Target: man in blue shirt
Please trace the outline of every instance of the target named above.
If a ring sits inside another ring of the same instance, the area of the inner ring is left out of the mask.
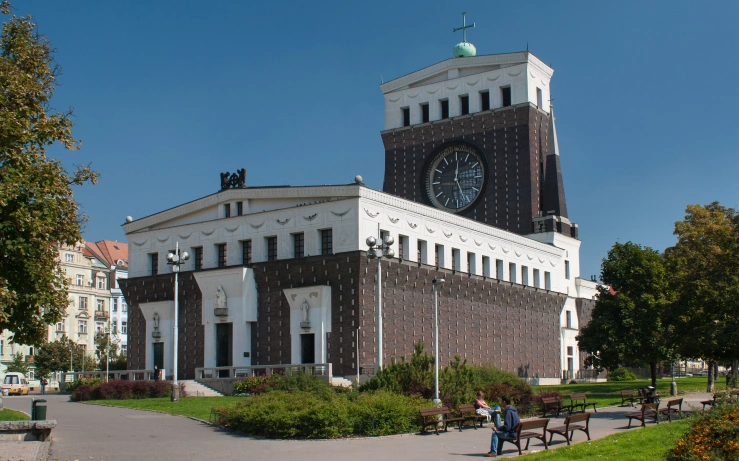
[[[491,440],[491,445],[490,452],[485,455],[488,457],[495,457],[501,454],[502,450],[503,440],[499,439],[514,438],[516,437],[515,430],[520,421],[516,408],[510,404],[512,400],[507,396],[503,396],[501,400],[506,410],[506,414],[504,424],[493,428],[493,432]]]

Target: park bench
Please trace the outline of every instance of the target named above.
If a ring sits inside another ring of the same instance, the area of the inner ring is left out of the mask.
[[[541,440],[544,444],[544,448],[548,449],[546,438],[546,429],[550,420],[545,418],[546,419],[537,419],[522,421],[516,426],[515,431],[516,435],[515,438],[510,438],[500,437],[501,448],[503,442],[510,442],[517,446],[519,454],[520,456],[522,454],[521,443],[522,440],[526,440],[526,445],[524,450],[528,450],[530,440],[535,438]],[[539,428],[541,432],[538,431]]]
[[[586,394],[582,393],[580,394],[573,394],[570,396],[571,406],[573,410],[577,407],[580,407],[584,413],[588,406],[592,406],[595,412],[598,413],[596,408],[597,402],[593,401],[588,401]]]
[[[551,444],[553,436],[556,434],[564,436],[569,446],[574,434],[574,431],[579,430],[585,432],[590,441],[589,426],[590,413],[582,413],[584,414],[571,415],[566,418],[564,422],[564,426],[558,426],[549,428],[546,430],[550,433],[549,444]],[[584,423],[585,424],[579,424],[577,423]]]
[[[460,405],[458,408],[460,415],[463,420],[460,425],[464,425],[468,421],[472,421],[474,429],[477,429],[477,422],[479,421],[479,426],[483,428],[483,422],[487,421],[487,416],[479,414],[477,414],[474,405]]]
[[[711,399],[699,402],[703,405],[703,411],[706,407],[708,405],[714,406],[717,400],[718,399],[722,399],[730,401],[733,398],[731,397],[739,399],[739,390],[735,390],[728,392],[718,392],[714,393]]]
[[[621,390],[620,393],[622,401],[621,406],[624,406],[628,402],[630,406],[634,406],[634,403],[641,403],[643,399],[637,391],[631,390]]]
[[[660,414],[665,414],[669,422],[671,422],[671,416],[673,413],[678,414],[682,419],[683,415],[682,408],[683,397],[678,399],[672,399],[667,402],[667,406],[658,410]]]
[[[563,405],[560,399],[556,397],[542,397],[542,418],[546,417],[546,414],[551,411],[553,416],[557,416],[558,417],[561,411],[565,410],[571,413],[572,409],[572,405]]]
[[[629,423],[628,427],[630,428],[633,419],[641,420],[643,428],[646,424],[646,418],[654,418],[655,423],[659,423],[658,403],[643,403],[640,412],[627,413],[625,416],[629,419]]]
[[[419,413],[421,417],[422,425],[421,433],[424,433],[427,426],[433,425],[438,436],[439,430],[439,424],[443,424],[444,431],[447,432],[449,423],[456,423],[461,432],[461,424],[464,420],[464,418],[458,417],[452,417],[450,410],[446,407],[441,407],[439,408],[419,409]],[[442,419],[438,419],[440,415]]]

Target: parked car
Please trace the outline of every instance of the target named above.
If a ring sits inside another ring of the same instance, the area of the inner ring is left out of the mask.
[[[708,376],[709,372],[708,370],[703,370],[697,373],[696,372],[696,376]]]
[[[29,392],[29,386],[24,374],[16,372],[8,372],[5,377],[1,387],[3,395],[27,395]]]

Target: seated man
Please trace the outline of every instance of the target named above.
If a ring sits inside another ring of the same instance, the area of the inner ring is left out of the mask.
[[[500,407],[498,406],[492,408],[485,402],[483,393],[484,392],[480,391],[477,393],[477,397],[474,403],[476,414],[483,415],[487,416],[487,422],[491,422],[491,417],[494,418],[494,422],[496,427],[501,425],[500,412]]]
[[[484,455],[488,457],[495,457],[501,454],[502,450],[503,440],[498,440],[501,438],[515,438],[516,436],[515,429],[520,421],[516,408],[510,404],[511,400],[509,396],[503,396],[501,399],[506,409],[505,422],[504,424],[493,428],[493,432],[491,440],[491,447],[490,452]]]
[[[659,398],[656,394],[656,390],[654,386],[648,386],[645,391],[644,395],[646,399],[645,403],[658,403],[660,402]]]

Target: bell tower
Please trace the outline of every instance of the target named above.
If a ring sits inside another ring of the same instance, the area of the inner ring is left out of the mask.
[[[553,70],[530,52],[523,52],[477,56],[475,46],[466,41],[466,29],[473,27],[463,19],[463,40],[454,49],[454,57],[380,85],[385,101],[385,129],[381,133],[385,151],[384,191],[516,233],[557,232],[577,238],[577,226],[568,220],[553,112],[550,103],[550,86]]]

